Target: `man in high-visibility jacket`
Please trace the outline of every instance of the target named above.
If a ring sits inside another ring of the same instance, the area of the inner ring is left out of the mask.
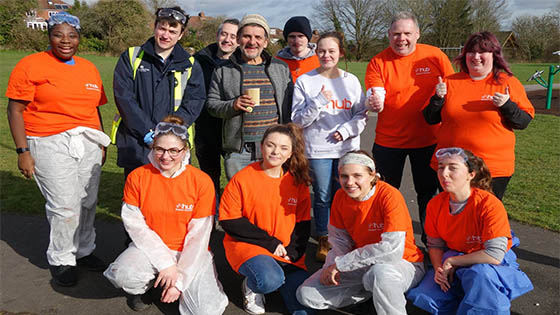
[[[177,43],[182,37],[189,17],[178,7],[157,9],[154,27],[154,36],[146,41],[139,49],[127,49],[120,57],[115,69],[113,82],[115,102],[122,120],[116,133],[116,144],[118,148],[117,165],[124,168],[125,178],[135,168],[148,163],[148,156],[151,132],[160,121],[166,116],[173,113],[183,118],[188,125],[192,124],[198,116],[206,100],[206,93],[203,74],[200,65]],[[177,88],[181,76],[176,75],[177,72],[185,73],[190,72],[184,90]],[[175,100],[177,95],[181,95],[181,99]]]

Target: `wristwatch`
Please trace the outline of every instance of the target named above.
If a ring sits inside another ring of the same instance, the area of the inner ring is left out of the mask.
[[[19,154],[21,154],[25,152],[29,151],[31,150],[27,147],[23,147],[21,148],[16,148],[16,152]]]

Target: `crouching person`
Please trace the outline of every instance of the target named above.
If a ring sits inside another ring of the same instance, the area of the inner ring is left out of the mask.
[[[108,268],[103,274],[115,285],[129,294],[128,305],[137,312],[149,307],[149,295],[145,293],[154,286],[163,288],[160,300],[165,303],[172,303],[179,299],[179,310],[181,314],[222,314],[228,304],[228,300],[217,278],[212,255],[208,248],[215,207],[215,197],[214,186],[209,176],[188,164],[190,155],[187,130],[182,119],[177,116],[170,115],[156,126],[153,143],[149,156],[150,163],[136,169],[129,175],[125,184],[122,210],[121,214],[125,228],[132,240],[129,246]]]
[[[322,268],[305,281],[298,289],[297,297],[301,304],[316,309],[338,308],[362,302],[371,297],[377,314],[406,314],[406,301],[404,293],[418,284],[424,275],[423,256],[415,244],[411,219],[403,197],[398,190],[378,179],[373,159],[364,151],[354,151],[345,154],[339,161],[338,169],[341,188],[335,195],[332,206],[329,227],[329,242],[332,247]]]
[[[519,268],[515,254],[511,249],[519,244],[519,239],[511,233],[507,213],[502,203],[492,192],[491,187],[492,177],[484,161],[469,151],[461,148],[454,147],[439,149],[435,155],[438,161],[438,179],[444,191],[436,196],[428,203],[425,229],[428,236],[428,252],[434,268],[429,270],[419,286],[411,290],[408,295],[415,305],[433,314],[510,314],[510,301],[532,290],[533,286],[528,277]]]

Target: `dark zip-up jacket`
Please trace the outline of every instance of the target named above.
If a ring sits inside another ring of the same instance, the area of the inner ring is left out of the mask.
[[[239,47],[232,55],[227,63],[215,69],[210,84],[208,94],[207,107],[210,114],[216,117],[223,119],[222,138],[222,149],[227,152],[241,152],[243,145],[243,112],[234,110],[232,105],[238,96],[242,95],[243,77],[242,63],[244,63]],[[272,58],[269,54],[263,51],[262,56],[265,67],[265,72],[269,78],[273,88],[279,116],[279,123],[287,123],[291,121],[292,98],[293,92],[293,84],[289,69],[286,63],[276,58]]]
[[[155,53],[155,41],[153,37],[140,47],[145,52],[136,74],[137,78],[133,79],[133,70],[130,62],[128,50],[122,53],[115,68],[113,84],[114,96],[116,105],[122,118],[117,134],[117,141],[118,153],[117,164],[122,167],[132,169],[148,163],[147,155],[150,149],[143,141],[145,135],[151,130],[166,116],[173,113],[183,118],[186,124],[190,125],[196,120],[206,100],[206,93],[203,74],[200,66],[196,61],[193,66],[189,60],[190,56],[178,43],[165,62]],[[185,89],[181,106],[174,112],[173,90],[176,82],[172,71],[183,71],[192,66],[191,76]]]

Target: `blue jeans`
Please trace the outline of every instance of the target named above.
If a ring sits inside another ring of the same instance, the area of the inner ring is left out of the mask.
[[[229,182],[236,173],[250,164],[262,158],[260,147],[260,143],[245,143],[242,149],[241,153],[237,152],[227,152],[224,157],[224,165],[226,176]]]
[[[247,285],[254,293],[267,294],[278,290],[282,297],[285,305],[290,314],[298,315],[311,314],[315,313],[311,310],[306,308],[299,303],[296,297],[296,289],[308,278],[309,274],[304,270],[292,265],[287,265],[283,267],[274,258],[264,255],[258,255],[244,262],[239,269],[239,273],[247,277]]]
[[[338,180],[338,159],[309,159],[310,168],[312,179],[313,179],[312,184],[314,196],[313,207],[313,211],[315,223],[316,236],[325,236],[328,232],[327,227],[329,220],[330,207],[335,193],[340,187]]]

